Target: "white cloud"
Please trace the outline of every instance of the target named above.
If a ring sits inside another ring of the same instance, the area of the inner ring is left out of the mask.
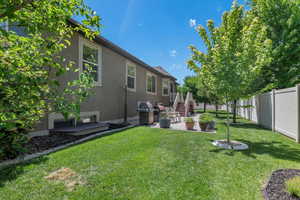
[[[170,51],[170,56],[172,57],[176,57],[177,55],[177,51],[175,49]]]
[[[172,57],[176,57],[177,55],[177,51],[175,50],[171,50],[170,53],[171,58]]]
[[[196,26],[196,20],[194,19],[190,19],[189,22],[190,27],[192,28]]]

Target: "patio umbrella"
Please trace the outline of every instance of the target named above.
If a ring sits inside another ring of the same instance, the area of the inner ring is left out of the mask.
[[[194,108],[196,107],[196,103],[193,97],[193,95],[194,94],[190,93],[190,101],[193,105],[193,109]]]
[[[188,92],[185,100],[185,105],[184,103],[185,107],[185,116],[188,116],[189,107],[191,98],[191,94],[192,93]]]
[[[177,93],[175,98],[173,106],[174,110],[176,110],[177,106],[180,101],[180,97],[181,99],[180,94],[181,93]]]
[[[180,93],[180,99],[179,103],[184,103],[184,98],[182,93]]]

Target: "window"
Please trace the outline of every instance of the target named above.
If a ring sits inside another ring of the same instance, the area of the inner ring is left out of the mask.
[[[147,76],[147,80],[145,81],[147,81],[146,85],[147,83],[147,88],[146,88],[148,93],[155,94],[156,94],[156,76],[153,74],[148,73]]]
[[[168,79],[163,79],[162,82],[162,95],[165,96],[169,96],[169,86],[170,84]]]
[[[27,31],[25,27],[17,23],[10,23],[8,27],[10,32],[11,31],[12,31],[16,33],[17,35],[25,37],[28,37]]]
[[[96,85],[101,86],[101,47],[100,47],[93,43],[82,38],[80,38],[80,58],[81,72],[86,70],[88,68],[86,67],[91,67],[93,71],[92,74],[93,77],[96,84]]]
[[[11,31],[20,36],[27,37],[28,37],[27,31],[25,27],[20,24],[16,22],[12,22],[6,21],[4,22],[0,22],[0,28],[6,31]]]
[[[175,92],[174,87],[174,86],[170,81],[170,92],[173,93]]]
[[[137,90],[136,89],[136,67],[135,65],[131,63],[128,63],[126,64],[127,68],[127,81],[126,79],[127,83],[126,81],[127,85],[127,88],[133,91]]]
[[[8,25],[8,21],[3,21],[5,22],[0,22],[0,27],[2,30],[9,31]]]

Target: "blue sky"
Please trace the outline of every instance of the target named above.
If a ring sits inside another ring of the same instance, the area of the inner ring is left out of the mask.
[[[159,65],[163,67],[178,79],[178,83],[182,83],[184,77],[193,74],[186,66],[186,62],[190,56],[188,46],[192,44],[197,46],[200,49],[204,49],[202,42],[194,29],[190,25],[190,19],[195,20],[196,24],[200,24],[205,25],[208,19],[212,19],[219,25],[222,13],[230,8],[232,0],[86,0],[86,3],[101,16],[103,27],[101,35],[113,42],[145,62],[150,65],[155,66]]]

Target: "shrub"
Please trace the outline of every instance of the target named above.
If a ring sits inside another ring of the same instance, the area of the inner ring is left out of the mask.
[[[188,117],[183,120],[187,123],[193,123],[194,121],[194,119],[190,117]]]
[[[208,123],[212,121],[213,121],[213,116],[212,118],[211,114],[207,113],[203,113],[205,114],[200,115],[199,120],[200,123]]]
[[[12,159],[16,157],[21,153],[23,153],[27,150],[24,147],[26,142],[28,141],[28,137],[26,135],[27,131],[20,129],[15,128],[17,129],[13,130],[8,130],[0,129],[0,160],[8,159]]]
[[[1,1],[1,11],[0,24],[8,22],[19,27],[22,33],[20,34],[12,29],[9,31],[0,28],[0,136],[0,159],[12,158],[23,152],[26,141],[26,133],[34,128],[35,126],[46,113],[59,111],[66,115],[70,112],[76,118],[79,111],[78,103],[82,102],[82,98],[77,95],[79,93],[86,97],[85,87],[81,81],[76,80],[69,84],[70,88],[69,93],[64,90],[63,95],[57,78],[71,69],[80,69],[74,62],[63,57],[60,52],[70,46],[74,32],[82,32],[88,39],[92,40],[99,32],[101,26],[99,17],[81,0],[63,1],[59,0],[43,1],[21,1]],[[74,26],[69,24],[68,19],[77,14],[82,17],[82,25]],[[70,98],[69,94],[75,94],[75,99]],[[64,101],[62,97],[66,97],[69,101]],[[55,92],[57,87],[59,93]],[[50,33],[45,37],[45,33]],[[85,77],[84,82],[88,82]],[[63,83],[68,82],[65,79]]]
[[[300,176],[296,176],[296,177],[290,179],[286,181],[286,185],[287,191],[292,195],[296,195],[294,196],[300,197]]]

